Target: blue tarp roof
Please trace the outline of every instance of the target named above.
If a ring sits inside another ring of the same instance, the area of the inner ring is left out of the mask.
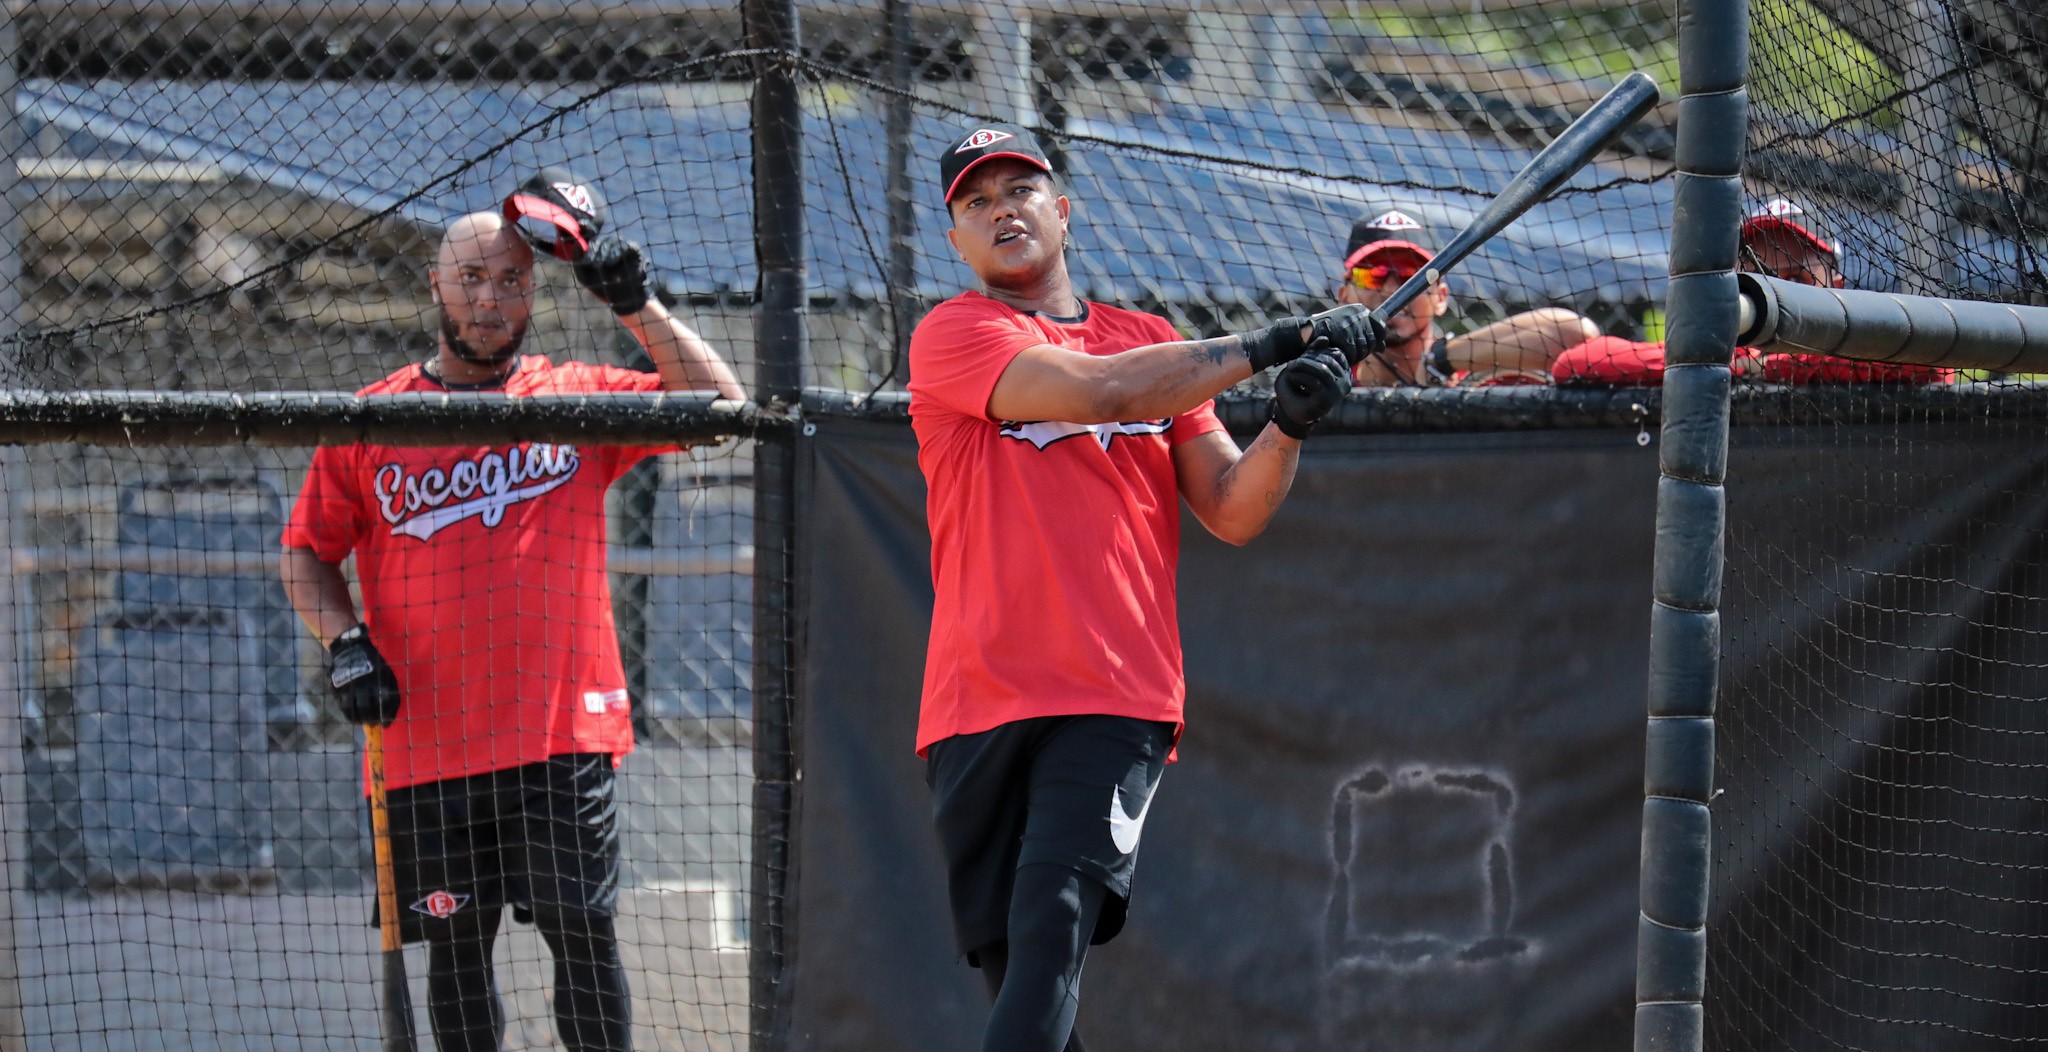
[[[429,228],[467,210],[491,208],[523,170],[560,162],[593,177],[611,203],[611,227],[643,241],[668,280],[695,294],[749,290],[754,285],[749,107],[744,99],[703,103],[700,90],[639,87],[613,91],[569,108],[580,90],[557,86],[306,83],[107,83],[92,85],[25,83],[20,103],[31,128],[51,126],[74,134],[73,150],[124,148],[140,155],[218,162],[234,174],[379,211],[426,187],[400,214]],[[1073,266],[1084,293],[1094,298],[1224,302],[1328,294],[1352,220],[1397,206],[1419,217],[1441,243],[1477,213],[1533,152],[1483,137],[1404,126],[1335,126],[1325,109],[1262,102],[1228,110],[1180,106],[1116,123],[1077,120],[1065,149],[1068,189],[1076,208]],[[1620,164],[1597,163],[1460,266],[1459,287],[1508,302],[1623,303],[1662,298],[1672,181],[1636,182]],[[881,298],[885,272],[887,142],[879,107],[807,94],[806,193],[811,287],[819,294]],[[918,224],[916,285],[923,296],[944,296],[973,282],[944,240],[934,158],[963,122],[922,112],[915,119],[912,178]],[[1842,230],[1855,280],[1858,249],[1888,262],[1898,241],[1882,222]]]
[[[555,87],[316,83],[107,83],[91,85],[25,84],[22,106],[29,121],[84,135],[74,150],[118,144],[141,155],[221,162],[233,173],[378,211],[433,183],[402,215],[431,228],[464,211],[492,207],[518,171],[564,161],[594,178],[612,204],[612,227],[646,242],[658,266],[694,293],[752,288],[749,110],[745,100],[671,105],[660,89],[621,89],[561,113],[577,92]],[[1332,136],[1327,115],[1262,106],[1253,112],[1181,108],[1131,124],[1077,126],[1077,131],[1122,145],[1079,139],[1066,148],[1069,191],[1077,206],[1075,271],[1084,288],[1095,297],[1240,300],[1327,292],[1351,222],[1366,211],[1403,206],[1447,239],[1511,175],[1528,153],[1457,135],[1381,127]],[[1461,281],[1513,300],[1642,300],[1661,294],[1669,184],[1626,183],[1595,194],[1563,194],[1463,265]],[[870,107],[840,104],[807,115],[806,190],[812,288],[820,293],[880,297],[884,272],[886,141],[881,116]],[[959,122],[920,113],[914,129],[918,291],[941,296],[972,282],[945,242],[932,160]],[[1574,181],[1581,186],[1615,181],[1620,172],[1598,164]],[[1230,158],[1245,164],[1207,162],[1146,150],[1145,146]],[[1373,182],[1474,189],[1475,193],[1390,190]]]

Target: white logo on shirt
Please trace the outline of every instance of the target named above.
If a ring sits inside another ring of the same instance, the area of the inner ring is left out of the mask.
[[[497,527],[509,506],[537,498],[571,480],[581,464],[574,446],[536,443],[526,447],[488,453],[458,462],[445,471],[437,466],[415,474],[399,463],[388,463],[375,472],[373,487],[379,510],[395,536],[411,536],[425,541],[449,525],[478,516],[485,527]]]
[[[586,691],[583,695],[583,704],[586,712],[600,715],[611,710],[623,711],[629,708],[630,698],[628,691],[623,689],[606,691]]]
[[[1118,435],[1136,436],[1165,433],[1173,426],[1171,417],[1153,421],[1117,422],[1087,425],[1059,421],[1003,422],[999,433],[1004,437],[1030,442],[1041,450],[1058,441],[1079,435],[1092,435],[1099,446],[1107,452],[1114,437]]]

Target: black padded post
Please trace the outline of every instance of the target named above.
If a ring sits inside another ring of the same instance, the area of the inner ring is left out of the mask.
[[[1683,0],[1680,13],[1680,95],[1666,356],[1654,573],[1634,1047],[1637,1052],[1700,1052],[1703,1046],[1707,900],[1720,599],[1731,366],[1740,313],[1735,267],[1742,208],[1740,177],[1747,123],[1746,92],[1749,19],[1746,0]]]

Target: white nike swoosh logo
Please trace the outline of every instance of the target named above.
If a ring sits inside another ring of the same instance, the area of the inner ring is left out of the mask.
[[[1112,790],[1112,803],[1109,816],[1111,838],[1114,845],[1122,854],[1130,854],[1137,848],[1143,824],[1157,793],[1156,783],[1137,815],[1132,817],[1125,808],[1120,790],[1114,786]]]

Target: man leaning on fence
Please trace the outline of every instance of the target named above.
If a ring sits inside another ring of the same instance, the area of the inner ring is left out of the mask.
[[[352,723],[389,725],[384,734],[392,848],[404,939],[427,941],[429,1021],[442,1051],[499,1048],[505,1025],[492,968],[492,946],[507,905],[532,920],[555,959],[553,1008],[562,1042],[572,1050],[622,1050],[629,1046],[629,992],[613,927],[621,859],[614,767],[634,745],[606,574],[605,490],[636,461],[667,449],[528,442],[439,448],[358,445],[318,450],[283,537],[282,573],[289,598],[308,628],[327,646],[342,712]],[[439,313],[435,353],[363,389],[360,394],[491,392],[515,396],[606,391],[698,390],[745,398],[732,370],[703,339],[649,294],[640,246],[602,229],[602,203],[588,186],[555,169],[524,181],[499,213],[465,214],[446,230],[429,282]],[[533,304],[534,247],[573,262],[576,276],[644,345],[659,374],[519,354]],[[360,617],[339,564],[355,557],[363,604]]]
[[[1438,282],[1388,320],[1387,350],[1360,363],[1354,377],[1360,386],[1478,386],[1496,383],[1539,383],[1548,381],[1547,369],[1562,350],[1600,335],[1597,327],[1573,311],[1552,306],[1516,313],[1463,334],[1439,335],[1436,322],[1452,307],[1448,280]],[[1377,308],[1433,258],[1421,222],[1401,210],[1388,210],[1354,223],[1339,276],[1338,301]]]
[[[1838,240],[1825,234],[1819,218],[1790,200],[1775,197],[1753,211],[1739,227],[1738,269],[1805,285],[1827,288],[1845,288]],[[1775,353],[1764,355],[1750,348],[1735,347],[1730,365],[1736,375],[1780,383],[1931,383],[1952,381],[1955,371],[1923,365],[1861,362],[1821,355]],[[1560,384],[1661,384],[1665,365],[1664,343],[1633,341],[1611,336],[1599,336],[1560,354],[1553,364],[1554,378]]]

